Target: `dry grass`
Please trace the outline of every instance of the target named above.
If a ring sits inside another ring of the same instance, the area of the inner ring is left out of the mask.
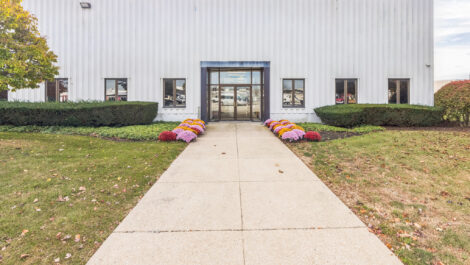
[[[320,143],[302,143],[289,145],[313,170],[381,239],[390,248],[398,255],[405,264],[470,264],[470,132],[424,131],[398,131],[394,130],[369,134],[346,139]]]

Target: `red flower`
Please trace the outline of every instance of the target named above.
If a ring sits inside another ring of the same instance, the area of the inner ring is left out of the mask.
[[[306,133],[304,137],[306,139],[309,141],[321,141],[321,136],[318,132],[312,131],[310,131]]]
[[[176,141],[176,137],[177,137],[176,133],[175,133],[171,131],[162,131],[158,137],[158,140],[166,142],[167,141]]]

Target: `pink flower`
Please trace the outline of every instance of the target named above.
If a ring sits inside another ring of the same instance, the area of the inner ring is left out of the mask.
[[[197,123],[201,125],[201,127],[205,129],[205,127],[204,123],[198,121],[194,122]]]
[[[285,125],[291,123],[288,121],[285,121],[281,122],[281,124]]]
[[[304,131],[297,129],[293,129],[292,131],[296,133],[299,137],[301,139],[304,137],[305,133]]]
[[[274,133],[276,133],[276,134],[282,129],[287,128],[284,126],[278,126],[275,130],[274,128]]]
[[[290,124],[286,125],[287,128],[291,128],[295,126],[295,124]]]
[[[179,140],[187,142],[185,143],[189,143],[198,137],[197,136],[195,133],[194,133],[190,131],[184,131],[179,133],[176,139]]]
[[[265,121],[264,124],[266,126],[267,126],[272,122],[274,121],[271,119],[269,119]]]
[[[191,125],[190,128],[196,130],[198,130],[200,133],[204,133],[204,128],[203,130],[202,126],[196,125]]]
[[[271,130],[272,130],[274,126],[280,124],[279,122],[275,121],[276,122],[272,122],[269,127],[270,129]]]
[[[180,133],[184,131],[183,129],[179,128],[175,129],[171,132],[173,132],[178,135]]]
[[[186,123],[182,123],[178,126],[183,127],[188,127],[189,129],[190,125]]]
[[[282,139],[287,141],[294,142],[300,140],[300,138],[296,132],[292,131],[287,131],[289,132],[285,132],[282,136]]]

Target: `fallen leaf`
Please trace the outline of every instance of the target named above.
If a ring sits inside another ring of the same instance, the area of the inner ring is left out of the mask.
[[[55,258],[54,261],[56,263],[60,262],[60,258],[58,257],[59,258]]]
[[[283,174],[284,172],[285,171],[279,170],[278,171],[279,173]]]
[[[21,254],[20,257],[20,259],[24,259],[30,256],[29,254]]]
[[[65,258],[66,259],[72,258],[70,257],[72,256],[71,253],[66,253]]]
[[[38,198],[35,198],[33,202],[33,203],[37,203],[39,201]]]
[[[30,230],[24,229],[21,234],[21,236],[25,236],[29,231]]]
[[[76,234],[75,237],[74,241],[77,242],[79,242],[81,237],[80,234]]]
[[[86,191],[86,188],[82,186],[80,188],[79,186],[79,191]]]

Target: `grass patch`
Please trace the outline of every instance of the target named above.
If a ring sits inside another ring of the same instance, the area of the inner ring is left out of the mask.
[[[74,264],[85,264],[92,255],[137,202],[184,148],[186,144],[178,142],[171,143],[149,142],[118,142],[80,136],[37,134],[0,133],[0,201],[0,236],[1,262],[8,264],[54,264],[55,258],[60,258],[61,263]],[[71,254],[70,258],[65,260],[67,253]]]
[[[387,130],[328,142],[287,144],[290,148],[308,164],[312,169],[375,233],[383,242],[395,252],[405,264],[436,264],[440,261],[445,264],[470,264],[470,258],[470,168],[470,136],[469,132],[443,131],[411,131]]]
[[[172,122],[160,122],[149,125],[141,125],[118,127],[74,127],[52,126],[10,126],[8,125],[0,126],[0,132],[10,132],[33,133],[57,134],[68,135],[78,135],[95,136],[99,137],[120,139],[135,140],[157,140],[160,132],[173,129],[180,123]]]

